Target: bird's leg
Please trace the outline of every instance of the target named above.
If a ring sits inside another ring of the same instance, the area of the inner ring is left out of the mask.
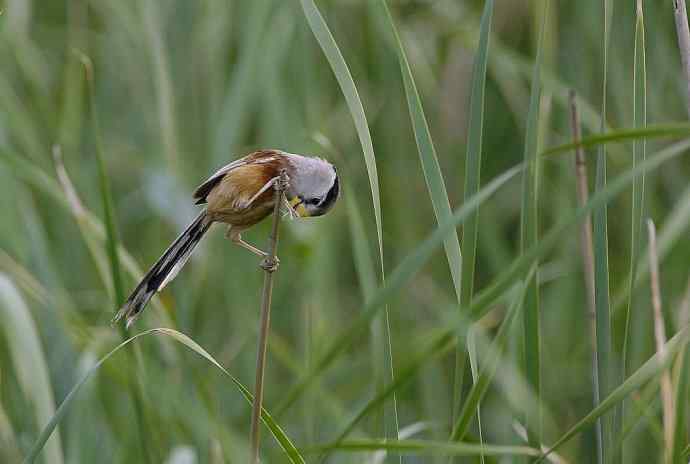
[[[232,226],[229,226],[225,234],[226,238],[230,239],[233,243],[238,245],[261,257],[266,261],[267,256],[268,258],[268,253],[265,252],[245,241],[241,237],[241,230],[234,229]],[[272,270],[276,270],[279,264],[280,260],[276,256],[274,263],[270,266]],[[264,267],[264,262],[262,262],[261,266]]]
[[[280,177],[276,176],[271,179],[257,192],[251,197],[247,203],[246,208],[249,208],[257,198],[265,192],[270,188],[280,181]]]

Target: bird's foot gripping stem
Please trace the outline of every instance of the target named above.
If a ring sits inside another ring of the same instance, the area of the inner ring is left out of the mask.
[[[260,262],[259,266],[265,271],[271,273],[277,271],[280,263],[278,256],[271,258],[267,256]]]

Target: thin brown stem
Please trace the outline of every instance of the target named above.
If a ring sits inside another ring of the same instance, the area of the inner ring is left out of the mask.
[[[654,314],[654,325],[657,350],[659,356],[663,357],[666,343],[665,324],[662,311],[662,304],[659,277],[659,269],[658,256],[656,242],[656,230],[653,222],[650,218],[647,222],[649,238],[649,258],[650,270],[652,303]],[[663,372],[660,380],[661,388],[661,397],[663,408],[663,414],[664,432],[667,456],[671,455],[673,448],[674,421],[673,392],[670,373],[668,369]]]
[[[273,185],[275,189],[273,219],[271,233],[269,238],[268,255],[261,264],[264,273],[264,283],[263,287],[257,355],[255,386],[252,412],[250,438],[251,446],[251,464],[260,464],[259,446],[260,440],[260,420],[262,408],[263,392],[263,385],[268,334],[270,325],[270,313],[273,283],[273,274],[277,269],[276,252],[277,248],[281,206],[284,200],[284,192],[287,187],[288,180],[285,171],[281,171],[280,180]]]
[[[688,114],[690,115],[690,30],[688,25],[688,21],[685,0],[673,0],[673,5],[675,22],[679,48],[684,75],[686,79],[687,103]]]
[[[580,247],[582,258],[587,300],[586,319],[590,334],[590,342],[592,350],[592,363],[591,367],[594,405],[599,405],[599,391],[598,360],[596,354],[596,322],[594,268],[594,258],[591,215],[587,215],[585,219],[581,224],[580,235]],[[587,162],[583,147],[579,144],[582,138],[580,121],[577,107],[575,91],[571,90],[569,94],[569,101],[571,113],[571,129],[574,143],[578,145],[575,148],[575,163],[577,198],[579,207],[586,205],[588,201],[588,187]],[[598,449],[602,449],[603,441],[601,423],[598,419],[596,426],[597,439],[599,443]],[[603,457],[601,455],[598,462],[602,462]]]

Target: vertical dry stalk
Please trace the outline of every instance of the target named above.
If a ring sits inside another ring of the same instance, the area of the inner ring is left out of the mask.
[[[690,115],[690,32],[687,15],[685,0],[673,0],[674,15],[678,40],[679,48],[683,70],[686,80],[686,93],[688,114]]]
[[[588,306],[587,315],[591,329],[593,347],[595,345],[595,301],[594,278],[594,256],[592,242],[592,227],[591,216],[587,215],[581,226],[580,238]],[[578,206],[582,207],[588,202],[588,188],[587,165],[585,154],[582,146],[576,146],[575,151],[576,185],[577,189]],[[575,92],[571,90],[569,97],[571,113],[571,127],[574,143],[579,143],[581,140],[581,130],[579,116],[576,103],[576,97]]]
[[[652,220],[648,219],[647,223],[648,227],[649,241],[649,256],[652,302],[654,314],[654,320],[655,336],[658,354],[663,358],[664,354],[666,341],[665,326],[662,311],[662,305],[659,278],[659,269],[658,256],[656,242],[656,233],[654,224]],[[665,435],[667,457],[671,455],[673,448],[674,421],[673,392],[670,373],[668,369],[662,373],[661,380],[661,397],[663,409],[664,437]]]
[[[273,274],[277,269],[276,252],[277,248],[281,206],[284,201],[284,194],[288,181],[286,172],[282,170],[279,181],[275,183],[273,222],[269,242],[268,255],[260,265],[265,272],[263,289],[257,354],[256,373],[250,433],[251,451],[251,464],[259,464],[260,423],[263,395],[263,385],[265,366],[265,359],[270,322],[270,313],[273,283]]]
[[[600,403],[599,393],[598,362],[596,354],[596,321],[594,271],[594,259],[591,216],[588,214],[581,225],[580,236],[580,245],[583,263],[583,271],[587,296],[587,306],[586,317],[589,328],[592,351],[592,381],[594,406]],[[575,163],[578,206],[583,207],[588,202],[588,187],[587,164],[583,147],[579,145],[575,147]],[[575,91],[571,90],[569,94],[569,101],[571,113],[571,129],[574,143],[579,143],[582,137],[580,121],[577,108]],[[601,421],[597,419],[596,428],[597,439],[602,446],[603,444]],[[598,462],[602,462],[603,457],[601,455]],[[599,445],[598,449],[603,448]]]

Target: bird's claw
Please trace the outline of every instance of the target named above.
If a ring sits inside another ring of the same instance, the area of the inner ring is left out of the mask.
[[[263,259],[259,265],[264,271],[270,272],[274,272],[278,269],[280,262],[279,258],[274,256],[271,260],[271,258],[267,256]]]

